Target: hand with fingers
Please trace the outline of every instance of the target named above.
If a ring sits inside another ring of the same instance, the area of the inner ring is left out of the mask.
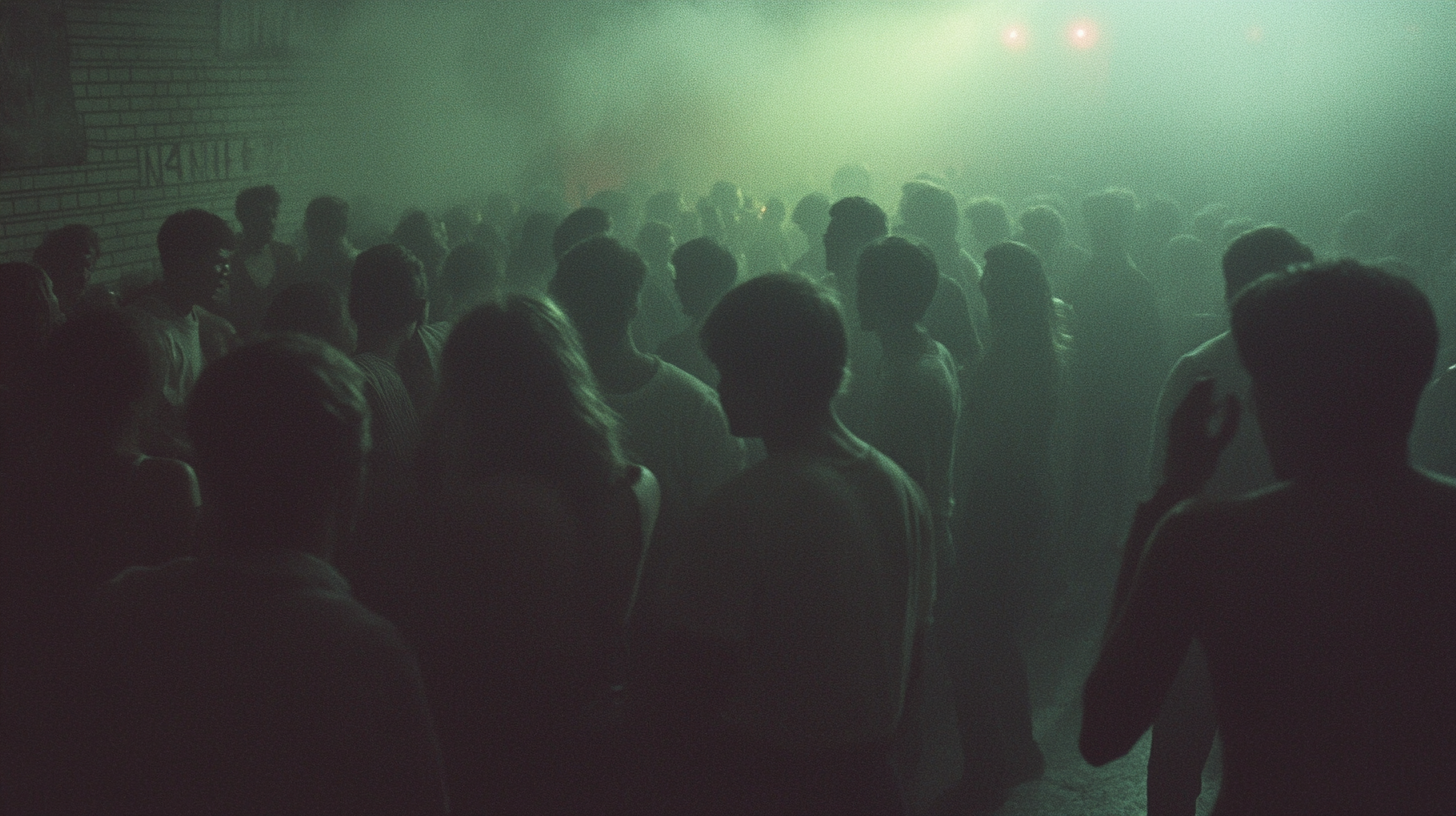
[[[1220,455],[1238,431],[1241,412],[1240,402],[1234,394],[1228,393],[1222,401],[1222,417],[1216,430],[1209,429],[1220,407],[1214,397],[1215,381],[1205,378],[1196,383],[1174,412],[1169,425],[1163,485],[1159,492],[1170,491],[1180,499],[1194,496],[1200,492],[1216,470]]]

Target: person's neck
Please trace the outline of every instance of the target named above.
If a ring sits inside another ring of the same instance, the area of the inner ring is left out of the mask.
[[[657,372],[660,361],[656,356],[640,352],[628,332],[606,342],[588,344],[586,350],[589,364],[601,390],[608,394],[628,394],[644,386]]]
[[[928,333],[916,323],[886,326],[876,330],[884,350],[887,356],[917,356],[929,349],[931,340]]]
[[[199,305],[183,287],[168,279],[164,278],[155,291],[156,297],[178,318],[184,317],[191,313],[194,307]]]
[[[770,457],[788,455],[805,455],[831,457],[861,456],[867,446],[843,425],[830,406],[826,405],[802,415],[777,417],[766,421],[762,438],[767,453]]]
[[[391,362],[395,361],[402,346],[417,330],[418,323],[412,323],[399,330],[381,332],[360,330],[358,336],[356,349],[358,353],[370,353],[383,358]]]

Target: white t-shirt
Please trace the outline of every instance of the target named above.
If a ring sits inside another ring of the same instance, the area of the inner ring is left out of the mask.
[[[664,523],[685,516],[715,489],[743,470],[744,456],[742,443],[729,433],[727,420],[715,393],[698,379],[667,362],[660,362],[657,372],[644,386],[627,394],[602,394],[606,403],[621,416],[625,444],[630,459],[655,473],[662,488],[662,515]]]
[[[182,406],[206,364],[200,341],[200,325],[196,306],[181,317],[158,316],[159,337],[165,356],[165,366],[162,382],[164,396],[170,404],[178,407]]]
[[[916,633],[928,622],[934,595],[935,569],[933,521],[921,490],[891,460],[867,445],[861,454],[830,457],[801,454],[770,456],[718,490],[689,524],[668,575],[662,625],[668,630],[743,643],[745,655],[720,714],[731,728],[750,737],[789,749],[852,747],[890,738],[902,714]]]

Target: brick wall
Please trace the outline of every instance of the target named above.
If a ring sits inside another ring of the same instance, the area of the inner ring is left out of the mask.
[[[179,209],[203,207],[231,220],[233,197],[244,186],[275,183],[285,195],[280,234],[299,222],[307,193],[289,189],[290,166],[298,166],[302,117],[299,100],[308,71],[299,60],[270,56],[230,56],[219,40],[221,18],[240,3],[195,0],[67,1],[63,4],[70,50],[71,81],[87,140],[86,163],[74,166],[10,170],[0,173],[0,261],[26,260],[45,232],[67,223],[84,222],[98,229],[103,247],[95,279],[156,275],[155,234],[165,216]],[[275,16],[289,11],[286,3],[253,0],[250,8]]]

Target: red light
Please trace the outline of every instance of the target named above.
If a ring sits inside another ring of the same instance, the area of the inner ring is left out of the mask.
[[[1069,43],[1074,47],[1081,49],[1093,48],[1098,39],[1098,30],[1090,21],[1080,20],[1073,23],[1069,28],[1067,34]]]

